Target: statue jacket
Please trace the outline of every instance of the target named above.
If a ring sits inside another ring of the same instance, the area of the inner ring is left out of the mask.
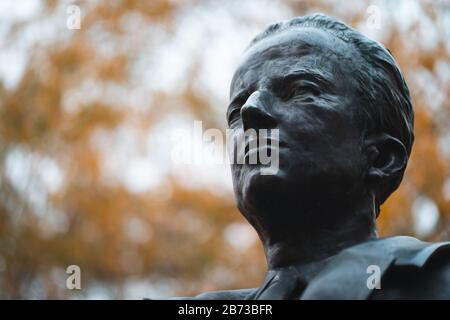
[[[278,269],[268,271],[260,288],[218,291],[204,293],[192,298],[174,298],[178,299],[239,299],[298,299],[302,300],[323,299],[450,299],[450,242],[440,242],[436,243],[424,242],[412,237],[402,236],[397,236],[367,241],[344,249],[334,256],[330,258],[315,276],[307,282],[297,281],[295,268],[288,268]]]

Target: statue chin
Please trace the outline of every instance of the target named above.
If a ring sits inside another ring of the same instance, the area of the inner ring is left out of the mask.
[[[236,193],[239,206],[247,212],[250,211],[254,214],[259,211],[263,211],[270,210],[271,206],[273,206],[279,211],[281,204],[286,204],[298,200],[291,197],[289,194],[292,187],[283,171],[279,170],[275,175],[262,175],[258,168],[247,170],[240,178],[235,185]]]

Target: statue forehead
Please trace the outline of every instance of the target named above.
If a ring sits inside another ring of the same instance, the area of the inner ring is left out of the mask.
[[[352,73],[354,64],[352,63],[359,55],[353,46],[324,30],[310,27],[294,27],[272,34],[253,45],[245,51],[241,61],[233,77],[231,88],[244,86],[262,76],[273,76],[285,74],[300,68],[310,68],[323,74],[347,71]]]

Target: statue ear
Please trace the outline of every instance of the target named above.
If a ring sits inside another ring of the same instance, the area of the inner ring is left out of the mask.
[[[377,184],[385,182],[391,178],[398,176],[398,174],[403,172],[407,164],[408,156],[405,146],[400,140],[388,134],[382,134],[371,138],[367,149],[368,153],[368,170],[367,175],[369,180]]]

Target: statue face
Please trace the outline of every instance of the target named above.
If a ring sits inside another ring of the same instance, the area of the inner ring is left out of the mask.
[[[357,85],[352,76],[352,68],[356,67],[359,54],[351,45],[322,30],[296,27],[265,38],[247,50],[233,78],[230,92],[231,102],[227,112],[229,128],[236,135],[242,134],[242,129],[279,129],[279,171],[273,175],[261,175],[259,164],[232,164],[232,176],[238,207],[247,218],[252,219],[251,215],[266,215],[279,217],[284,214],[301,214],[302,209],[312,205],[323,206],[351,202],[352,198],[365,190],[366,158],[362,151],[362,142],[361,120],[355,115],[358,107]]]

